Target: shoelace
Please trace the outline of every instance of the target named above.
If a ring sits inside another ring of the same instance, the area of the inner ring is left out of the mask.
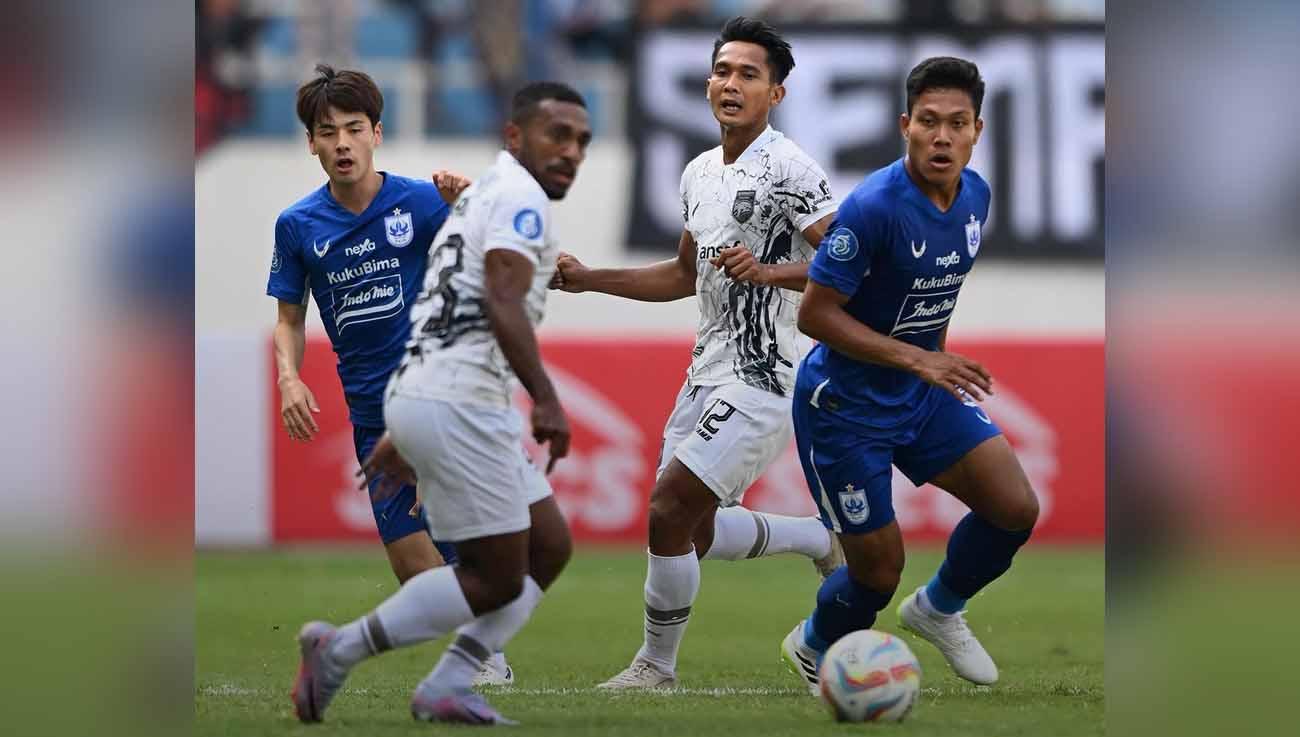
[[[638,661],[618,676],[615,680],[621,684],[634,684],[649,671],[653,671],[656,676],[660,676],[659,672],[649,664],[643,661]]]

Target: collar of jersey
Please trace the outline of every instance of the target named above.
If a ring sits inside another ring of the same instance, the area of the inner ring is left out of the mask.
[[[769,124],[761,134],[757,137],[751,143],[731,165],[739,164],[752,156],[759,149],[783,134],[780,133]],[[723,156],[719,147],[719,157]]]

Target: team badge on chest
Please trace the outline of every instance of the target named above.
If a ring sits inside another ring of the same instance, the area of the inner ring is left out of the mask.
[[[386,238],[389,244],[397,248],[404,247],[413,241],[414,233],[411,212],[401,212],[400,208],[396,208],[391,216],[386,216],[384,220]]]
[[[969,221],[965,226],[966,240],[967,250],[970,257],[974,258],[979,250],[981,242],[981,224],[976,218],[974,214],[972,214]]]
[[[734,219],[743,224],[753,216],[756,196],[756,190],[740,190],[736,194],[733,204],[732,213]]]

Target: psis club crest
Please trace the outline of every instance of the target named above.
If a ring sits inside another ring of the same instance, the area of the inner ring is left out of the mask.
[[[734,219],[740,223],[745,223],[752,217],[754,210],[756,195],[756,190],[739,190],[736,194],[733,204],[732,213]]]
[[[390,245],[400,248],[412,243],[414,235],[412,216],[410,212],[401,212],[400,208],[396,208],[391,216],[386,216],[384,222],[386,239]]]
[[[981,244],[981,224],[976,218],[974,214],[972,214],[969,221],[965,226],[966,240],[967,250],[970,257],[974,258],[978,252]]]

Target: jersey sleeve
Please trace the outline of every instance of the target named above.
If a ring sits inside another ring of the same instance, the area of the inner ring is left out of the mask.
[[[836,203],[831,192],[827,175],[817,162],[805,154],[787,160],[784,183],[777,188],[778,202],[789,220],[800,231],[836,210]]]
[[[830,287],[851,298],[858,290],[864,278],[869,272],[873,253],[882,248],[885,229],[884,218],[863,209],[850,198],[840,206],[809,268],[809,278],[819,284]]]
[[[527,188],[519,186],[506,189],[498,196],[491,209],[484,242],[485,252],[497,249],[514,251],[524,256],[536,267],[540,262],[540,256],[545,244],[545,231],[549,214],[548,200],[539,188]]]
[[[306,305],[308,290],[308,273],[301,256],[302,251],[290,218],[282,213],[276,221],[273,251],[266,293],[270,296],[285,302]]]
[[[679,184],[679,195],[681,206],[681,212],[684,228],[689,221],[689,185],[693,178],[695,161],[691,161],[684,169]]]

